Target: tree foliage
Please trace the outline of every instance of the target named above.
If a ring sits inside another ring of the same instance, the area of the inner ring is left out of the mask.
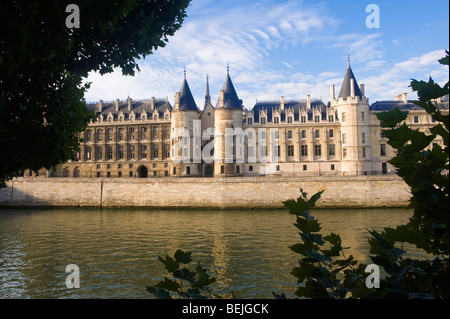
[[[36,170],[44,167],[48,168],[71,159],[79,143],[77,133],[83,131],[89,122],[95,115],[87,110],[83,97],[90,84],[83,84],[83,79],[92,71],[97,71],[101,74],[112,72],[116,68],[121,68],[123,75],[133,75],[138,68],[137,60],[150,54],[159,47],[163,47],[168,40],[180,27],[186,15],[185,11],[191,0],[124,0],[108,1],[80,0],[75,2],[80,9],[80,28],[66,28],[66,6],[72,2],[65,0],[57,1],[9,0],[2,2],[0,13],[0,118],[0,185],[25,169]]]
[[[214,293],[210,290],[209,286],[215,282],[216,278],[209,275],[203,267],[199,264],[195,267],[195,271],[190,270],[187,266],[182,267],[183,265],[187,265],[192,261],[190,252],[185,252],[181,250],[177,250],[172,258],[166,254],[166,257],[157,257],[163,263],[166,271],[172,275],[172,278],[165,277],[158,283],[155,286],[147,287],[147,291],[154,295],[157,299],[172,299],[176,297],[184,299],[203,299],[212,298],[221,299],[223,296]]]
[[[300,297],[320,298],[449,298],[449,149],[448,145],[449,131],[449,115],[442,113],[436,100],[449,93],[449,82],[441,87],[430,78],[428,82],[412,80],[411,88],[418,93],[419,100],[414,103],[423,108],[437,123],[428,134],[409,127],[405,123],[408,113],[395,108],[391,111],[377,114],[388,142],[398,153],[389,161],[396,169],[398,174],[409,185],[412,195],[409,206],[413,211],[413,215],[405,225],[400,225],[395,228],[384,228],[381,233],[374,230],[369,231],[370,257],[374,264],[382,267],[384,274],[378,289],[368,289],[365,285],[365,265],[360,264],[350,256],[346,259],[339,235],[333,234],[324,237],[320,233],[320,226],[318,221],[308,213],[323,192],[316,193],[309,200],[303,190],[297,201],[291,200],[284,202],[285,207],[298,216],[296,226],[300,231],[302,242],[290,247],[293,251],[303,256],[299,261],[299,266],[293,269],[292,273],[300,285],[296,293]],[[427,258],[409,258],[403,247],[406,242],[423,251]],[[443,146],[432,143],[438,135],[443,140]],[[448,51],[447,56],[440,60],[440,64],[449,65]]]

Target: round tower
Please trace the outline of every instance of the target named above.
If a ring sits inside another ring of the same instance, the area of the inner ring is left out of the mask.
[[[239,160],[241,149],[238,147],[241,142],[243,143],[243,138],[240,132],[242,132],[243,114],[242,101],[238,97],[230,77],[228,68],[226,78],[217,103],[214,114],[215,135],[214,144],[214,177],[243,175],[243,162]]]
[[[372,170],[371,163],[371,152],[370,133],[369,126],[370,122],[369,115],[369,102],[364,92],[364,85],[359,86],[350,66],[350,61],[348,61],[348,66],[337,100],[334,96],[334,86],[331,87],[331,103],[337,110],[339,120],[341,124],[341,170],[344,175],[362,175],[366,174]]]
[[[175,98],[175,105],[172,111],[171,124],[172,147],[171,152],[171,158],[172,162],[171,173],[174,176],[197,176],[201,175],[201,129],[199,117],[199,111],[187,82],[186,73],[181,87],[180,92],[176,93]]]

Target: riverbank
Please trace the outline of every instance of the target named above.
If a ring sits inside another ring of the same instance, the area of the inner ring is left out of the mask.
[[[138,179],[112,178],[101,179],[81,178],[18,178],[8,182],[6,188],[0,189],[0,206],[13,207],[19,206],[28,207],[138,207],[167,208],[238,208],[242,209],[263,208],[283,208],[282,201],[299,198],[299,188],[303,188],[310,196],[318,191],[325,190],[316,207],[323,208],[365,208],[388,207],[407,207],[411,194],[409,188],[397,175],[383,175],[381,176],[354,176],[350,177],[338,176],[316,176],[288,177],[276,176],[254,177],[198,178],[160,178]]]

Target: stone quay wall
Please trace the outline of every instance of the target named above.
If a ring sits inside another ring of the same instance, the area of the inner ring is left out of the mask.
[[[407,207],[411,194],[409,188],[397,175],[383,175],[381,176],[326,177],[279,177],[275,176],[255,177],[193,178],[184,178],[180,177],[136,179],[114,178],[95,179],[89,178],[18,178],[8,182],[6,188],[0,189],[0,206],[13,207],[136,207],[163,208],[244,208],[248,209],[259,208],[283,208],[282,200],[297,199],[300,195],[299,189],[303,188],[311,197],[317,191],[325,190],[317,204],[318,208],[365,208],[388,207]]]

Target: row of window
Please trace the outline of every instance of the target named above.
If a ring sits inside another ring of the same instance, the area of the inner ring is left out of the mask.
[[[125,159],[125,147],[120,145],[117,149],[116,159]],[[141,159],[147,158],[148,147],[145,145],[141,145],[139,148],[139,153]],[[135,159],[136,155],[136,146],[128,146],[128,159]],[[114,151],[113,147],[108,146],[106,149],[106,156],[105,160],[113,160]],[[96,147],[95,160],[103,160],[103,147]],[[87,146],[84,150],[85,154],[85,160],[92,160],[92,148]],[[152,153],[152,158],[159,158],[159,146],[153,146]],[[170,158],[170,146],[166,145],[164,147],[163,158]],[[76,158],[81,161],[81,156],[80,152],[76,152]]]
[[[96,129],[96,140],[100,142],[103,141],[104,134],[108,141],[112,141],[114,136],[114,130],[111,128],[107,128],[104,133],[103,129]],[[139,137],[141,140],[145,140],[150,136],[147,132],[147,127],[141,127],[139,131]],[[123,141],[125,138],[126,129],[122,128],[118,128],[117,133],[117,141]],[[128,131],[129,141],[135,140],[137,133],[135,128],[129,128]],[[158,139],[159,135],[159,127],[153,127],[151,136],[153,140]],[[91,142],[92,138],[91,130],[87,130],[84,135],[85,142]],[[164,139],[170,139],[170,127],[165,125],[164,130]]]
[[[170,114],[166,113],[163,118],[160,118],[159,115],[155,114],[151,117],[155,121],[160,120],[158,119],[170,120]],[[107,121],[108,123],[112,123],[114,120],[112,116],[107,116]],[[149,118],[145,115],[143,115],[140,117],[141,121],[145,121]],[[132,115],[131,115],[129,119],[130,122],[134,122],[136,119],[136,117]],[[120,122],[124,122],[124,115],[123,117],[122,115],[118,117],[118,121]],[[104,119],[100,118],[102,122],[102,120]]]
[[[267,117],[263,116],[259,117],[259,122],[262,126],[263,125],[267,124]],[[307,116],[302,114],[299,118],[301,124],[302,123],[307,123]],[[281,120],[279,116],[275,116],[274,118],[273,116],[273,123],[276,124],[280,124]],[[286,121],[289,125],[290,124],[294,122],[294,117],[292,116],[287,116]],[[317,123],[321,122],[321,115],[315,115],[314,118],[314,122]],[[246,117],[246,122],[249,126],[253,124],[253,119],[252,117],[248,117],[247,119]],[[335,120],[335,116],[333,115],[328,115],[328,122],[334,122]]]

